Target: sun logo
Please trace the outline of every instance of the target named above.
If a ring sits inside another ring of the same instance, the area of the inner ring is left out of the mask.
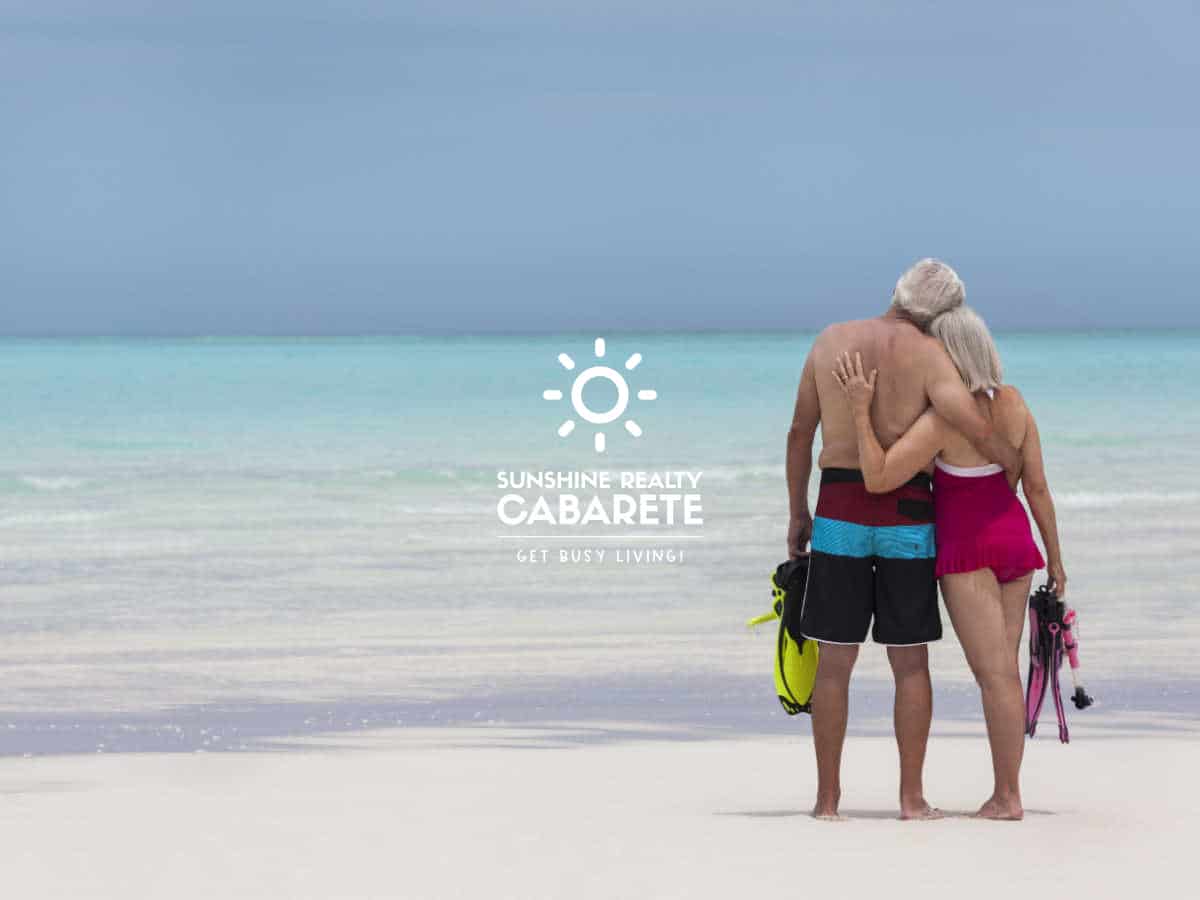
[[[621,418],[629,405],[630,389],[624,375],[613,368],[603,365],[594,365],[578,373],[574,379],[570,392],[571,404],[576,414],[586,422],[598,426],[604,426]],[[605,379],[615,387],[617,395],[615,403],[607,411],[595,412],[584,403],[583,389],[594,379]],[[606,436],[602,427],[594,434],[594,446],[597,453],[606,452]],[[576,429],[576,420],[568,417],[557,430],[559,436],[565,438]],[[558,361],[566,371],[576,370],[576,362],[567,353],[559,353]],[[640,437],[643,431],[634,419],[625,419],[624,429],[634,437]],[[634,353],[623,363],[626,371],[633,371],[642,361],[641,353]],[[607,351],[604,338],[596,338],[594,342],[595,359],[603,359]],[[636,393],[637,400],[650,401],[657,399],[657,391],[644,388]],[[563,392],[556,389],[543,390],[543,398],[547,400],[563,400]]]

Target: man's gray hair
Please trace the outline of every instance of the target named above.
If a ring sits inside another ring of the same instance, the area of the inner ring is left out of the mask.
[[[917,262],[900,277],[893,292],[892,305],[921,328],[926,329],[932,320],[939,315],[961,306],[965,300],[965,287],[958,275],[949,265],[937,259],[926,258]]]

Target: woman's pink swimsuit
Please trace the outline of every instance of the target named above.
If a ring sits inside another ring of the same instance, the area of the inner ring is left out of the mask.
[[[933,482],[936,540],[936,576],[991,568],[1000,583],[1008,583],[1046,564],[1033,539],[1027,514],[1016,494],[1010,489],[1003,469],[996,464],[964,468],[950,465],[936,459]]]

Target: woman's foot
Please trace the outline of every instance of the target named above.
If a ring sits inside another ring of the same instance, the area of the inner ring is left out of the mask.
[[[1006,798],[993,795],[981,807],[974,816],[978,818],[1007,821],[1019,821],[1023,819],[1024,811],[1019,798]]]

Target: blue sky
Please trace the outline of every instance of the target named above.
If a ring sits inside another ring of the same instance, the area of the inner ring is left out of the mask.
[[[45,3],[0,1],[0,104],[7,126],[0,150],[1,334],[108,334],[340,333],[678,328],[804,328],[881,309],[900,270],[920,255],[940,255],[961,270],[971,301],[999,328],[1200,325],[1196,286],[1200,281],[1197,85],[1200,15],[1193,3],[855,3],[513,0],[482,2]]]

